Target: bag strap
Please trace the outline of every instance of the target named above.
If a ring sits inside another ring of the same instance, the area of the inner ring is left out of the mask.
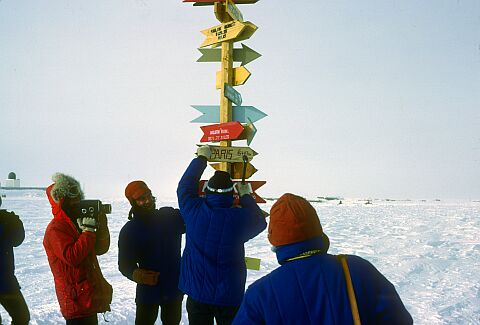
[[[341,264],[343,271],[346,283],[348,296],[350,303],[351,309],[354,325],[361,325],[359,313],[357,304],[354,290],[347,262],[347,256],[342,254],[335,257],[338,259]]]

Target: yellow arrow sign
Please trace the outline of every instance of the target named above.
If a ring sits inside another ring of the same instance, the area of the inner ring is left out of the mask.
[[[248,147],[235,147],[215,146],[209,145],[211,152],[211,156],[207,157],[208,161],[215,162],[228,162],[232,163],[237,162],[243,162],[243,157],[245,154],[250,162],[255,155],[259,154],[252,149]]]
[[[233,86],[237,86],[242,85],[246,82],[251,75],[251,74],[244,66],[240,66],[242,67],[233,68]],[[220,89],[223,88],[223,84],[221,78],[221,71],[218,71],[216,75],[216,89]]]
[[[232,164],[232,171],[231,175],[232,179],[242,179],[243,173],[243,163],[237,162],[233,163]],[[251,163],[247,163],[246,167],[245,178],[246,179],[250,178],[257,170]],[[220,163],[216,163],[214,164],[210,164],[210,166],[216,170],[221,170],[221,165]]]
[[[215,26],[201,31],[207,38],[205,40],[200,46],[200,48],[212,45],[216,45],[229,40],[239,41],[247,39],[251,37],[258,27],[253,24],[254,23],[248,22],[232,21],[227,23],[226,23]]]

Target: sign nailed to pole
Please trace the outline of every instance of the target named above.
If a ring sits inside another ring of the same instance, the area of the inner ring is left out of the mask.
[[[183,2],[187,2],[194,3],[194,6],[199,6],[212,5],[217,2],[224,2],[227,0],[183,0]],[[259,1],[257,0],[235,0],[235,3],[238,4],[254,4]]]
[[[257,28],[253,23],[249,22],[232,21],[230,22],[221,24],[201,31],[207,38],[203,42],[200,47],[204,47],[212,45],[216,45],[223,42],[232,40],[235,41],[239,41],[247,39],[251,37]]]
[[[224,91],[225,97],[227,97],[230,101],[239,106],[240,105],[242,104],[242,98],[241,94],[237,91],[231,86],[229,84],[225,83],[224,86]]]
[[[229,122],[225,123],[203,126],[201,128],[204,133],[203,137],[201,138],[200,142],[214,142],[228,140],[235,140],[241,135],[244,130],[244,128],[240,122]]]
[[[243,85],[248,79],[251,75],[251,73],[245,67],[241,66],[240,67],[234,68],[233,69],[233,75],[232,79],[233,86]],[[216,89],[221,89],[221,71],[218,71],[216,77]]]
[[[211,149],[211,153],[210,157],[207,157],[207,160],[213,162],[231,162],[229,163],[238,162],[243,162],[243,157],[245,154],[248,158],[248,161],[251,161],[258,153],[252,149],[248,147],[233,147],[217,146],[209,145],[210,149]]]
[[[242,22],[244,21],[243,16],[239,9],[238,8],[232,0],[227,0],[226,3],[226,10],[229,15],[233,20],[237,20]]]
[[[242,179],[243,175],[244,163],[232,163],[232,168],[231,175],[232,179]],[[251,163],[247,163],[245,170],[245,179],[247,179],[251,177],[257,170]],[[216,170],[221,170],[220,167],[220,163],[214,163],[209,165]]]
[[[267,116],[267,115],[255,107],[251,106],[232,106],[232,120],[237,121],[243,123],[255,122]],[[194,123],[220,123],[219,105],[192,105],[192,107],[203,114],[190,122]]]
[[[260,57],[262,55],[247,46],[242,43],[241,42],[242,48],[233,48],[233,62],[241,62],[242,67],[243,66]],[[199,49],[202,55],[196,62],[221,62],[221,49],[209,49],[211,48],[203,49]]]

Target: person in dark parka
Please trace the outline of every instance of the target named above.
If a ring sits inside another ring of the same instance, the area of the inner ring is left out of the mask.
[[[0,303],[9,314],[12,319],[12,324],[22,325],[29,323],[30,317],[28,308],[24,298],[20,290],[19,284],[14,274],[15,266],[13,248],[18,246],[23,242],[25,235],[23,224],[19,217],[13,212],[9,212],[5,210],[0,210]],[[0,207],[2,200],[0,196]],[[2,323],[0,317],[0,324]]]
[[[230,324],[243,298],[246,279],[246,272],[244,243],[257,235],[266,228],[266,222],[262,212],[251,195],[248,184],[237,184],[237,191],[240,196],[241,207],[232,207],[234,200],[234,185],[227,172],[218,171],[209,179],[206,189],[206,199],[199,196],[199,180],[207,165],[207,159],[211,154],[210,147],[202,146],[197,151],[198,157],[191,162],[180,180],[177,191],[179,207],[186,224],[186,244],[182,257],[181,271],[179,288],[188,295],[187,304],[188,319],[190,325],[202,324],[213,324],[214,318],[219,325]]]
[[[161,310],[160,317],[164,325],[178,325],[181,320],[181,311],[183,294],[178,288],[181,252],[181,238],[185,230],[185,225],[178,209],[166,206],[156,210],[155,199],[147,185],[142,181],[133,181],[125,188],[125,194],[132,206],[129,215],[129,220],[123,227],[120,233],[118,245],[119,249],[118,264],[120,272],[129,279],[137,283],[136,292],[136,315],[135,324],[144,325],[154,324],[158,316],[159,307]]]
[[[299,324],[354,324],[354,313],[348,296],[345,275],[341,264],[336,256],[328,254],[329,242],[328,238],[324,233],[316,212],[306,199],[287,193],[278,199],[271,209],[268,236],[270,242],[274,247],[280,267],[250,285],[246,292],[244,299],[233,323],[237,325],[266,324],[284,325]],[[369,262],[357,256],[347,255],[347,262],[358,307],[359,321],[355,324],[412,324],[413,320],[403,304],[393,285]]]

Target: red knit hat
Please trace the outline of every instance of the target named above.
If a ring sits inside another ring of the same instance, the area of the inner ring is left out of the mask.
[[[280,197],[270,210],[270,220],[268,230],[268,236],[270,243],[274,246],[279,246],[303,241],[323,235],[323,230],[316,211],[310,203],[304,198],[288,193]]]
[[[145,182],[138,180],[137,181],[133,181],[129,183],[125,189],[125,195],[127,199],[131,202],[134,200],[136,200],[146,193],[151,193],[151,191],[148,187]]]

